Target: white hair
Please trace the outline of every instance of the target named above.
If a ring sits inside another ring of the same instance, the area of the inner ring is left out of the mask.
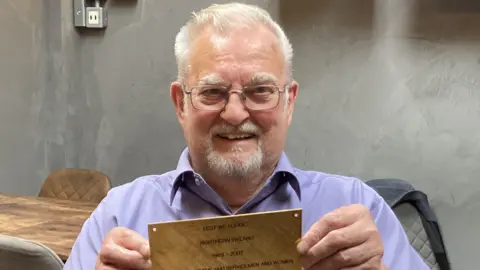
[[[293,53],[291,43],[282,29],[271,17],[267,11],[256,6],[239,3],[231,3],[227,4],[214,4],[197,12],[193,12],[191,18],[180,30],[176,37],[174,47],[178,70],[178,81],[184,82],[188,73],[190,44],[206,26],[211,27],[215,32],[220,33],[236,27],[256,27],[259,23],[269,28],[275,35],[278,39],[278,45],[285,58],[286,76],[289,80],[291,77],[292,61]]]

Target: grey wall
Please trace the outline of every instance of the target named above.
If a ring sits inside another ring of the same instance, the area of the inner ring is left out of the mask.
[[[45,34],[43,22],[44,18],[40,12],[43,8],[40,1],[32,0],[28,1],[0,1],[0,125],[0,192],[16,192],[31,193],[36,191],[40,182],[39,177],[44,177],[40,173],[40,169],[44,167],[44,157],[38,155],[38,150],[44,147],[39,128],[39,105],[38,100],[41,89],[45,89],[45,74],[41,74],[44,65],[45,47],[42,43],[42,38]],[[54,99],[49,103],[54,104]]]
[[[476,180],[480,170],[480,138],[476,132],[480,117],[480,5],[471,0],[387,0],[274,1],[249,1],[267,7],[283,24],[293,43],[295,52],[294,69],[301,88],[287,149],[292,160],[298,167],[357,176],[365,180],[382,177],[405,178],[429,194],[442,224],[454,269],[477,269],[476,252],[480,237],[476,228],[480,228],[480,183]],[[64,167],[96,168],[108,174],[115,185],[123,184],[140,175],[163,172],[174,167],[184,143],[168,94],[169,82],[175,78],[175,66],[173,54],[173,38],[190,11],[207,5],[213,1],[193,1],[179,0],[166,5],[164,1],[144,0],[109,0],[109,26],[105,34],[95,31],[77,32],[72,26],[71,1],[49,0],[0,1],[0,124],[0,192],[32,195],[37,193],[43,180],[52,170]]]
[[[287,150],[297,165],[325,171],[358,176],[365,180],[384,177],[394,177],[406,179],[429,194],[443,228],[454,269],[479,269],[477,264],[480,221],[480,138],[478,134],[480,119],[480,1],[466,1],[371,1],[340,1],[302,1],[303,5],[295,5],[292,0],[281,6],[281,20],[292,39],[296,55],[294,65],[301,88]]]

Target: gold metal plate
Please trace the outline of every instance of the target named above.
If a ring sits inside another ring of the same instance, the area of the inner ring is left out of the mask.
[[[286,210],[238,215],[150,224],[148,225],[152,264],[152,270],[202,270],[269,269],[296,270],[301,269],[296,244],[301,237],[302,209],[294,209]]]

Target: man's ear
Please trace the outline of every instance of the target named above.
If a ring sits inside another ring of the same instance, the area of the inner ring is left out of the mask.
[[[172,101],[174,105],[178,120],[183,126],[184,114],[185,110],[184,97],[184,93],[182,85],[180,82],[175,81],[171,84],[170,89],[170,94]]]
[[[287,107],[288,113],[288,125],[290,125],[292,119],[294,108],[295,103],[298,93],[299,90],[299,86],[297,82],[296,81],[292,81],[292,82],[287,90],[288,90],[285,94],[289,95],[288,96],[288,109]]]

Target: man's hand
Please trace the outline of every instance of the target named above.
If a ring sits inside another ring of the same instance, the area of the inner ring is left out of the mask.
[[[356,270],[376,270],[385,269],[381,262],[384,250],[382,240],[377,228],[368,208],[361,205],[351,205],[337,209],[326,215],[313,225],[298,244],[297,248],[301,256],[301,262],[304,270]]]
[[[142,236],[135,232],[126,228],[118,227],[110,231],[105,238],[97,259],[95,270],[122,270],[126,269],[133,270],[151,270],[150,251],[148,241],[142,237]]]

